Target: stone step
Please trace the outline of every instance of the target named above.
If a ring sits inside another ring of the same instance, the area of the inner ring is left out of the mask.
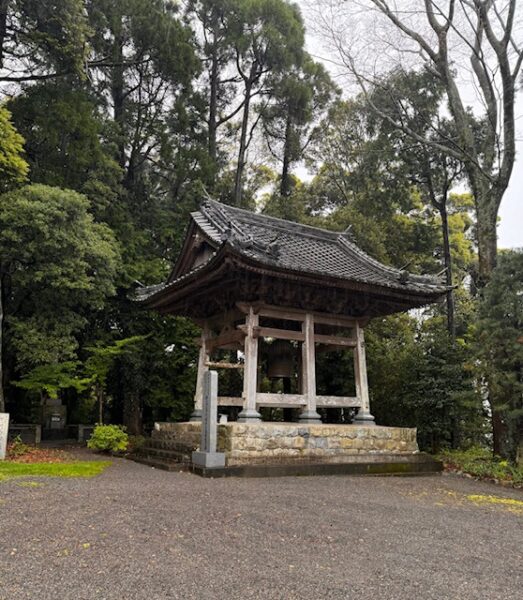
[[[191,456],[188,452],[182,452],[174,450],[168,450],[160,448],[152,447],[145,445],[139,450],[139,455],[144,456],[148,456],[174,462],[190,462]]]

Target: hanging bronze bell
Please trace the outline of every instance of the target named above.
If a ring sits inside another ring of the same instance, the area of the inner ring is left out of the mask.
[[[268,369],[267,374],[270,379],[283,378],[290,378],[293,376],[294,366],[293,355],[294,357],[294,348],[290,342],[285,340],[277,339],[270,344],[268,351]]]

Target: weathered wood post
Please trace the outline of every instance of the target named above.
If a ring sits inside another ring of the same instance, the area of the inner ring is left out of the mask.
[[[257,422],[261,421],[261,416],[256,407],[257,378],[258,358],[258,339],[254,332],[259,323],[259,315],[255,314],[251,305],[246,318],[246,334],[244,344],[244,352],[245,358],[243,390],[243,408],[238,417],[238,422]]]
[[[302,324],[302,331],[304,334],[304,340],[302,344],[302,379],[303,393],[306,397],[306,405],[300,414],[299,421],[306,423],[321,423],[321,418],[316,409],[316,383],[315,360],[315,342],[314,321],[312,313],[307,313]]]
[[[370,401],[369,397],[367,373],[364,334],[363,329],[359,323],[355,323],[356,345],[354,351],[354,370],[355,376],[356,394],[361,403],[359,410],[354,420],[355,424],[375,425],[374,417],[370,412]]]
[[[0,413],[0,460],[5,460],[6,454],[8,436],[9,424],[9,413]]]
[[[225,466],[225,454],[217,451],[217,409],[218,387],[218,376],[216,371],[207,370],[203,376],[203,397],[201,437],[200,450],[192,453],[192,461],[194,465],[210,468]]]
[[[204,375],[208,368],[207,364],[209,359],[209,351],[208,347],[209,331],[207,324],[203,326],[201,335],[199,355],[196,387],[194,399],[194,408],[189,421],[201,421],[202,417],[203,391],[203,385]]]

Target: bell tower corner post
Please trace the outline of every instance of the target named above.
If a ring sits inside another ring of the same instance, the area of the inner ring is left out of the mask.
[[[375,420],[370,411],[370,403],[368,387],[365,347],[364,333],[363,328],[358,321],[355,326],[356,345],[354,351],[354,366],[356,390],[356,394],[361,403],[358,413],[354,420],[355,424],[372,426],[370,425],[375,425]]]
[[[198,366],[196,386],[194,398],[194,409],[190,417],[190,421],[198,422],[202,421],[203,394],[204,386],[204,375],[208,370],[209,350],[208,346],[209,334],[209,330],[206,324],[205,324],[202,329],[198,362]]]
[[[257,378],[258,358],[258,339],[254,332],[259,323],[259,315],[255,313],[251,305],[249,311],[246,317],[246,334],[244,344],[244,362],[243,403],[243,408],[238,417],[238,422],[243,423],[261,422],[261,416],[256,407]]]
[[[315,344],[314,319],[312,313],[307,313],[302,324],[302,331],[304,335],[304,340],[302,344],[302,378],[303,392],[306,397],[306,404],[300,415],[299,419],[300,423],[321,424],[321,418],[316,409],[316,381],[315,358]]]

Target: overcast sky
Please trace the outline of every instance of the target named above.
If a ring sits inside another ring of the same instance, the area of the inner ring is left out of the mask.
[[[521,89],[517,95],[516,111],[517,123],[517,157],[509,187],[503,199],[499,213],[500,220],[498,228],[499,248],[523,248],[523,93]],[[317,58],[330,58],[323,44],[321,39],[312,34],[314,27],[312,20],[314,16],[313,12],[307,7],[311,5],[310,0],[298,0],[297,3],[303,11],[307,27],[307,46],[310,52]],[[332,63],[325,59],[324,64],[330,71],[334,70]],[[343,87],[343,82],[337,77],[336,82]]]

